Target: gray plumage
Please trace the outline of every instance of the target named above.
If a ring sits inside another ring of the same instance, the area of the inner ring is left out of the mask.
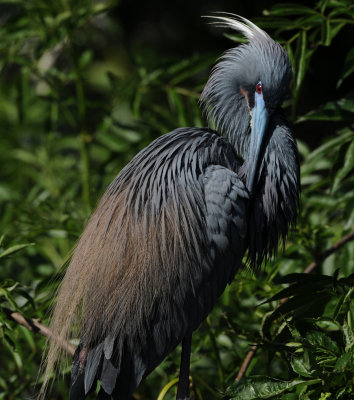
[[[71,400],[82,399],[101,382],[100,399],[128,399],[142,380],[186,337],[191,334],[206,317],[225,288],[232,280],[247,249],[250,262],[254,266],[276,253],[279,239],[285,239],[289,226],[295,224],[299,199],[299,166],[296,142],[280,108],[289,84],[291,71],[286,53],[267,34],[245,19],[220,16],[214,18],[224,26],[239,30],[249,39],[249,43],[228,51],[214,69],[201,97],[201,104],[214,130],[201,128],[181,128],[160,137],[134,157],[110,185],[91,218],[78,244],[63,282],[53,320],[53,328],[66,337],[75,316],[79,316],[80,344],[73,359]],[[258,128],[252,125],[253,115],[262,130],[262,142],[253,158],[253,138]],[[49,368],[59,349],[54,346],[49,353]],[[255,178],[249,179],[250,171],[254,171]]]
[[[248,194],[236,173],[240,167],[233,148],[224,138],[207,129],[181,128],[157,139],[135,157],[122,171],[108,189],[96,212],[115,216],[115,207],[122,207],[115,200],[115,196],[128,186],[124,199],[126,214],[133,215],[133,222],[147,232],[153,227],[158,229],[160,238],[158,256],[154,255],[154,264],[139,266],[141,273],[132,275],[133,283],[128,278],[127,285],[114,295],[115,311],[111,318],[103,320],[97,327],[98,331],[87,343],[83,340],[77,352],[77,358],[82,348],[89,348],[85,369],[84,388],[86,394],[98,377],[106,393],[111,394],[114,388],[111,382],[118,380],[114,394],[117,398],[128,398],[143,377],[153,370],[181,341],[186,335],[191,333],[209,313],[227,283],[231,282],[245,250],[246,226],[246,204]],[[179,223],[178,232],[181,242],[176,249],[169,234],[170,212]],[[121,221],[111,218],[104,221],[107,238],[112,230],[115,237],[120,238]],[[133,285],[135,289],[128,308],[125,297]],[[73,386],[82,371],[75,366],[73,377]],[[150,244],[137,241],[137,251]],[[154,238],[144,234],[141,240],[150,241]],[[106,383],[107,367],[112,378]],[[93,291],[97,291],[97,282],[94,283]],[[100,280],[105,278],[101,271]],[[91,322],[84,320],[84,326]],[[132,371],[133,377],[126,377]],[[93,232],[99,229],[98,223]],[[134,315],[129,314],[134,309]]]

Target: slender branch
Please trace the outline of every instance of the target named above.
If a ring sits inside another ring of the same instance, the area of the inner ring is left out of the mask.
[[[243,362],[237,375],[235,379],[235,382],[237,382],[241,380],[241,379],[245,374],[257,350],[258,346],[258,345],[256,342],[251,348],[251,349],[247,354]]]
[[[310,264],[308,266],[304,271],[304,273],[308,274],[314,271],[318,267],[322,264],[325,259],[337,251],[347,243],[352,240],[354,240],[354,231],[351,231],[350,233],[343,237],[337,242],[326,250],[318,255],[315,260]],[[256,342],[249,351],[246,356],[235,379],[235,383],[236,382],[242,379],[246,372],[248,368],[250,363],[254,356],[256,352],[258,345]],[[285,303],[289,298],[285,298],[280,301],[280,303]]]
[[[320,266],[325,259],[337,251],[347,243],[352,240],[354,239],[354,231],[351,231],[351,232],[342,238],[332,246],[326,250],[317,257],[315,261],[314,261],[305,269],[304,273],[310,273],[319,266]]]
[[[68,342],[60,338],[53,333],[48,326],[42,324],[39,319],[30,319],[26,318],[18,312],[12,312],[11,310],[3,308],[4,312],[6,313],[7,317],[13,320],[19,324],[25,327],[32,332],[39,333],[44,336],[52,340],[58,341],[61,347],[73,357],[75,352],[75,347]]]

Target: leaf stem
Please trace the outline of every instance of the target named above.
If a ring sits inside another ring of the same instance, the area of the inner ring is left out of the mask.
[[[157,400],[163,400],[168,391],[179,382],[179,378],[176,378],[172,380],[167,384],[165,385],[159,394]]]

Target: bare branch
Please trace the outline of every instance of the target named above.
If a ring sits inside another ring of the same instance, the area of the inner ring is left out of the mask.
[[[353,231],[348,234],[342,238],[332,246],[318,256],[315,261],[314,261],[305,269],[304,273],[310,273],[319,266],[320,266],[325,259],[337,251],[342,247],[348,242],[354,239],[354,231]]]
[[[18,312],[12,312],[11,310],[2,308],[8,317],[29,330],[33,332],[39,333],[48,338],[52,340],[58,341],[61,347],[73,357],[75,352],[75,347],[68,342],[60,338],[53,333],[48,326],[42,324],[39,319],[30,319],[26,318]]]
[[[235,383],[236,382],[240,381],[246,372],[249,366],[249,365],[253,358],[257,350],[258,346],[258,345],[256,342],[251,348],[251,349],[247,354],[235,379]]]
[[[308,266],[304,271],[304,273],[308,274],[314,271],[318,267],[322,264],[325,259],[337,251],[347,243],[352,240],[354,240],[354,231],[352,231],[342,238],[332,246],[317,256],[315,261],[308,265]],[[255,343],[247,354],[242,364],[235,380],[236,382],[242,379],[246,372],[248,368],[250,363],[254,356],[256,352],[258,345],[259,344]],[[289,298],[285,298],[280,301],[280,304],[285,303]]]

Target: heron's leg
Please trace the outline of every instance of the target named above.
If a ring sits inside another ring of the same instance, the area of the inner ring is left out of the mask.
[[[181,357],[180,370],[178,386],[176,400],[190,400],[189,379],[190,365],[191,343],[192,339],[192,335],[188,335],[183,339],[182,344],[182,350]]]

